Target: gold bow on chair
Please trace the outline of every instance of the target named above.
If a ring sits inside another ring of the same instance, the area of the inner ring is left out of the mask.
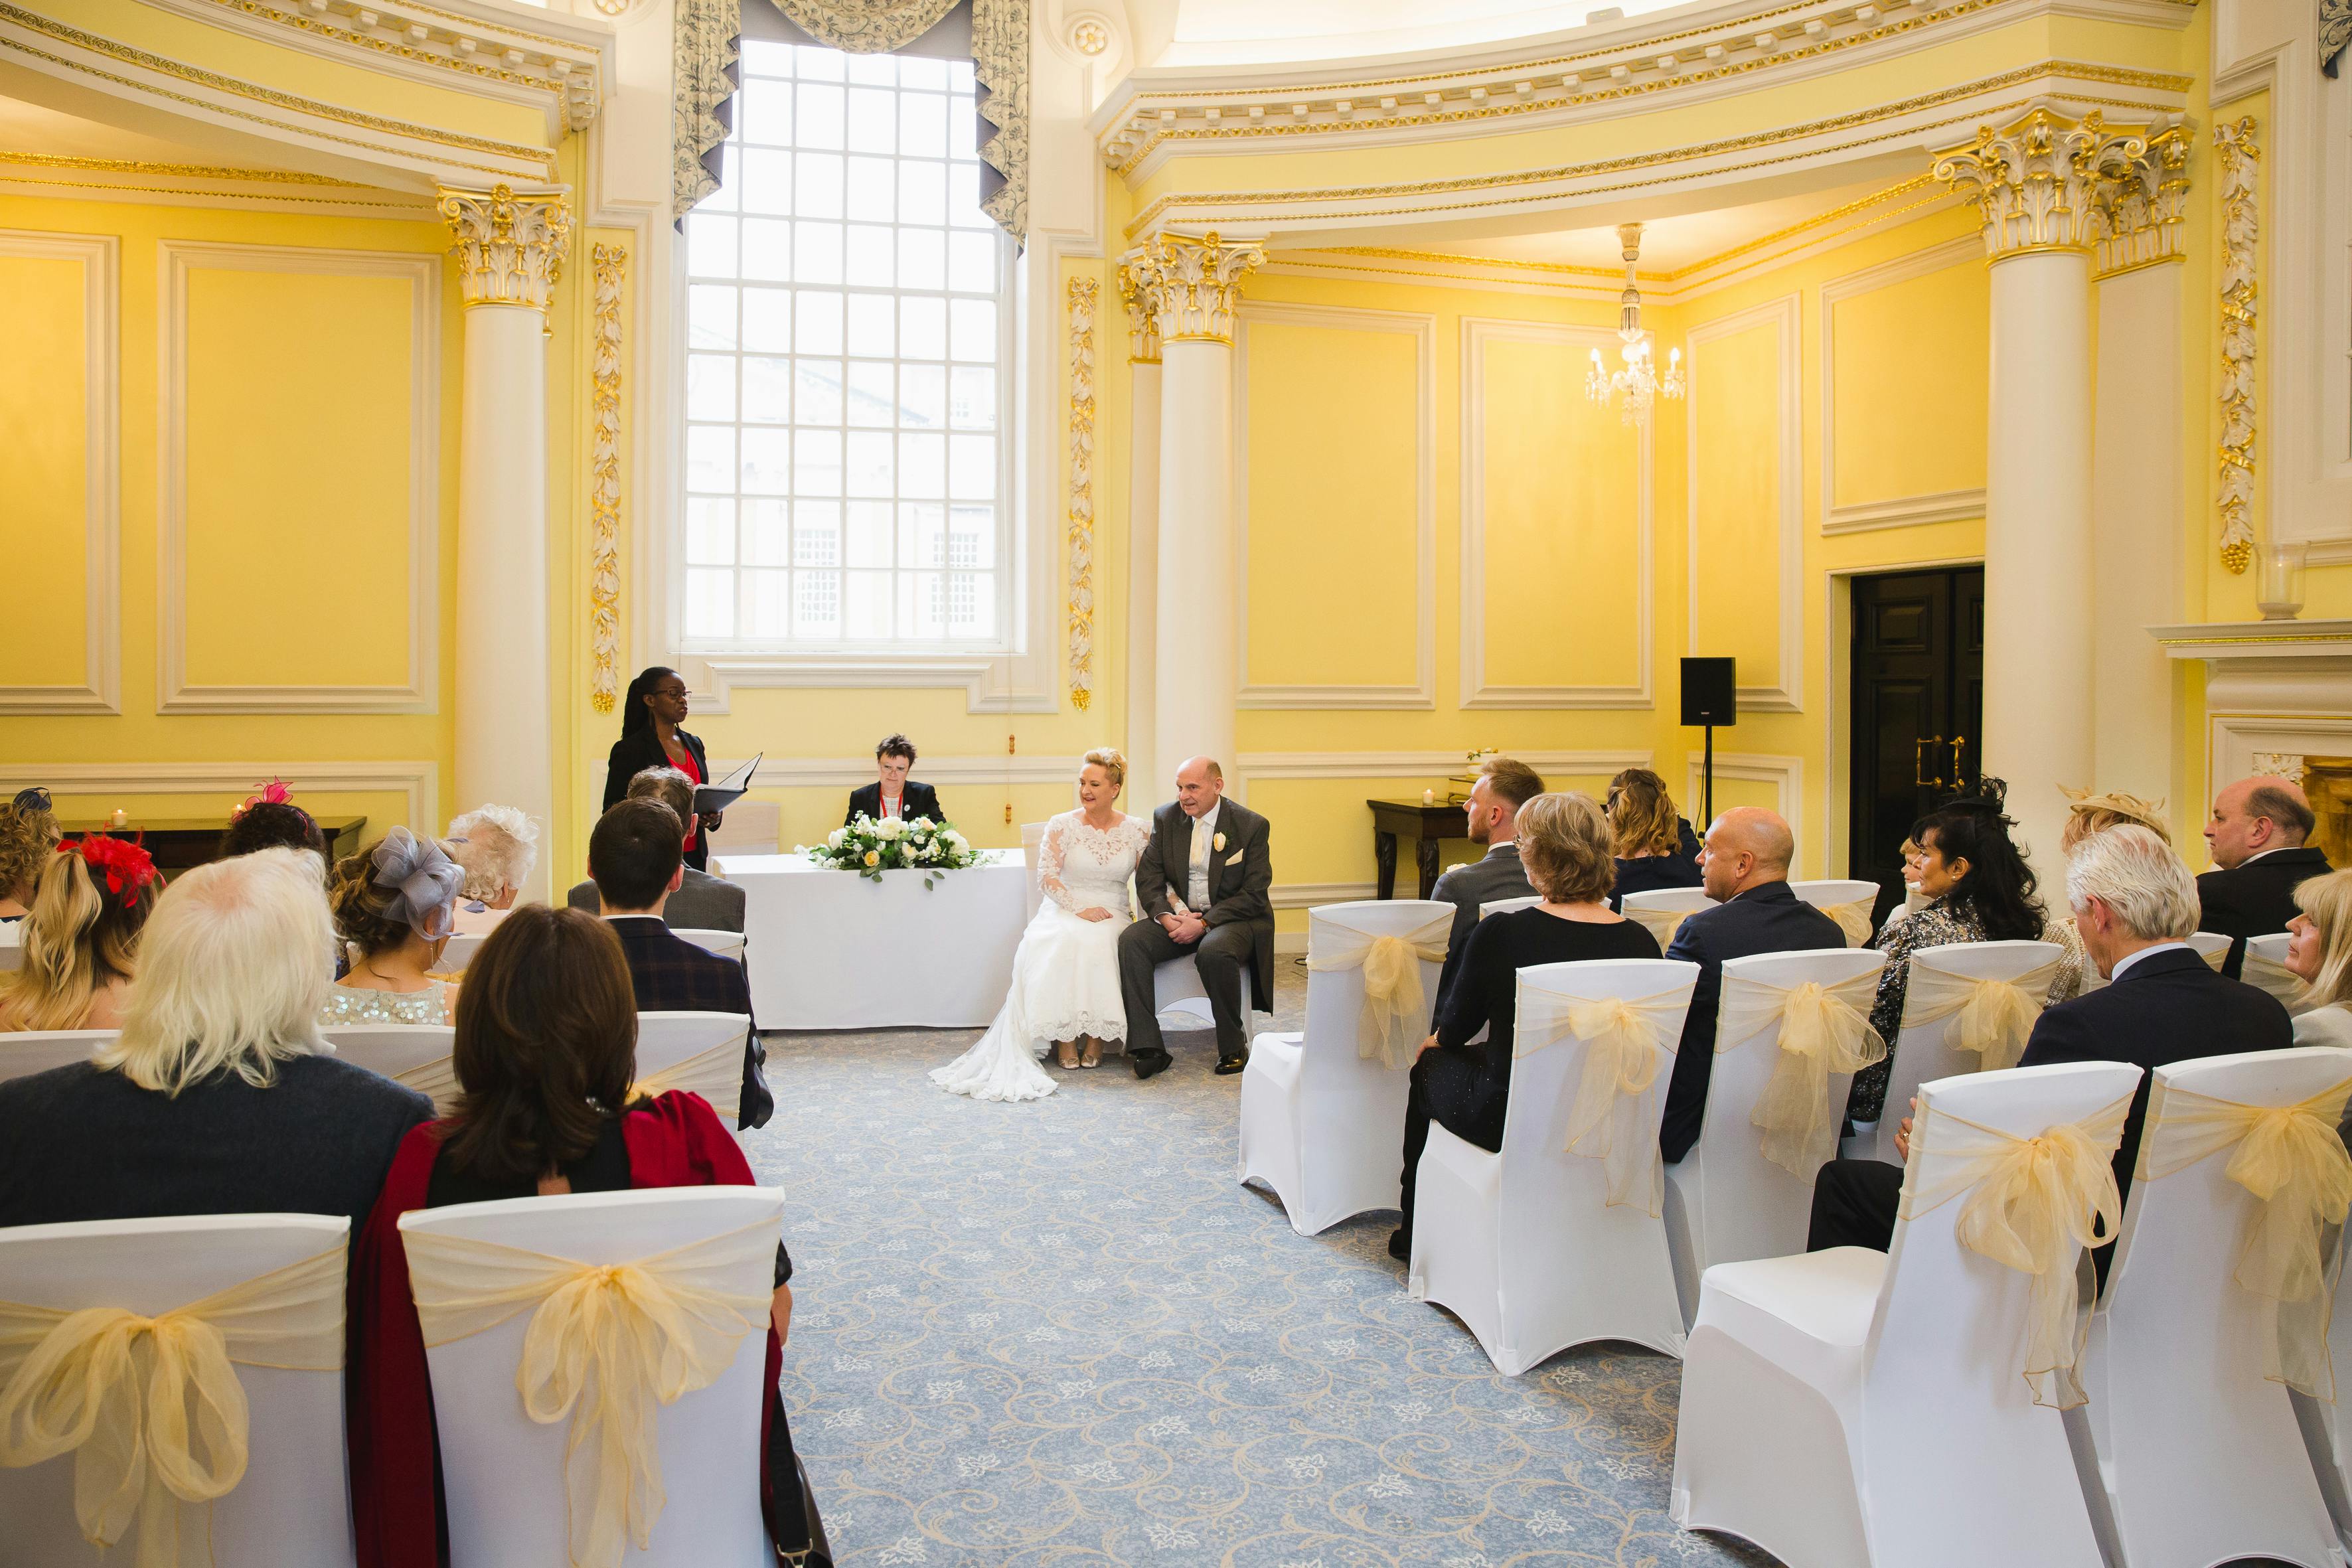
[[[1874,894],[1853,901],[1818,907],[1839,924],[1849,948],[1859,948],[1868,944],[1874,933],[1871,919],[1877,895]]]
[[[175,1568],[180,1563],[181,1504],[210,1503],[232,1491],[246,1475],[250,1415],[235,1364],[332,1373],[343,1366],[346,1247],[341,1241],[331,1249],[151,1318],[115,1307],[67,1310],[0,1300],[0,1467],[26,1467],[73,1453],[75,1515],[85,1540],[101,1550],[115,1545],[137,1522],[136,1568]],[[208,1532],[201,1532],[200,1561],[210,1562]]]
[[[580,1568],[614,1568],[629,1542],[645,1551],[666,1501],[656,1433],[656,1409],[712,1383],[732,1362],[741,1338],[765,1323],[770,1296],[728,1289],[730,1277],[773,1254],[780,1225],[772,1218],[658,1255],[619,1265],[592,1265],[473,1238],[404,1228],[403,1237],[425,1342],[431,1348],[483,1331],[530,1309],[515,1381],[528,1415],[542,1425],[570,1417],[564,1471],[570,1558]]]
[[[1663,1176],[1659,1164],[1656,1086],[1661,1057],[1671,1058],[1678,1043],[1677,1021],[1686,1014],[1693,988],[1688,983],[1670,991],[1638,999],[1569,997],[1521,988],[1514,1044],[1514,1058],[1523,1058],[1572,1036],[1587,1044],[1578,1090],[1570,1114],[1565,1152],[1605,1161],[1608,1206],[1636,1203],[1655,1216],[1663,1205]]]
[[[1763,1130],[1762,1151],[1766,1158],[1808,1184],[1832,1154],[1843,1103],[1831,1105],[1827,1088],[1832,1075],[1849,1075],[1885,1058],[1886,1046],[1866,1019],[1881,971],[1871,971],[1828,987],[1810,981],[1790,989],[1744,977],[1725,976],[1718,1016],[1717,1054],[1733,1050],[1777,1020],[1780,1026],[1778,1060],[1751,1115],[1751,1123]]]
[[[1979,1055],[1981,1071],[2012,1068],[2022,1054],[2062,963],[2055,958],[2011,980],[1975,979],[1930,964],[1915,956],[1910,962],[1903,1026],[1916,1027],[1952,1018],[1944,1037],[1952,1047]]]
[[[1381,1061],[1391,1068],[1411,1068],[1427,1026],[1426,1000],[1419,967],[1422,962],[1443,963],[1454,914],[1450,911],[1432,917],[1423,927],[1402,935],[1369,935],[1329,921],[1313,922],[1307,969],[1327,972],[1362,967],[1366,1001],[1359,1021],[1360,1057]]]
[[[2089,1247],[2115,1239],[2123,1206],[2111,1163],[2132,1102],[2127,1095],[2074,1122],[2055,1124],[2021,1139],[1927,1106],[1917,1119],[1900,1213],[1906,1221],[1918,1218],[1964,1192],[1969,1194],[1954,1227],[1959,1245],[2031,1277],[2026,1347],[2021,1370],[2038,1405],[2064,1409],[2085,1402],[2077,1368],[2088,1323],[2082,1310]]]
[[[2325,1228],[2342,1225],[2352,1207],[2352,1163],[2336,1131],[2352,1088],[2349,1077],[2297,1103],[2278,1107],[2254,1106],[2208,1097],[2158,1081],[2147,1115],[2136,1174],[2143,1181],[2163,1178],[2222,1149],[2234,1148],[2224,1173],[2262,1205],[2232,1275],[2241,1288],[2266,1300],[2265,1375],[2315,1397],[2332,1402],[2336,1392],[2327,1340],[2341,1254],[2323,1249]]]
[[[696,1093],[715,1106],[735,1106],[740,1096],[745,1041],[739,1036],[635,1080],[631,1086],[630,1098],[655,1098],[667,1092],[682,1091]]]
[[[2305,994],[2305,983],[2284,965],[2256,952],[2249,945],[2243,956],[2241,977],[2246,984],[2254,985],[2294,1010]]]

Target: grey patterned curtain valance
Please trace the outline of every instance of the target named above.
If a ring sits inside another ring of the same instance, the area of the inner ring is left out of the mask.
[[[982,162],[982,206],[1017,243],[1025,237],[1028,133],[1027,81],[1030,0],[970,0],[977,111],[985,124],[978,153]],[[740,0],[679,0],[677,10],[676,105],[676,205],[679,216],[716,187],[720,147],[730,130],[740,25]],[[752,4],[771,4],[795,26],[823,44],[852,53],[881,53],[903,47],[928,33],[963,0],[751,0]]]
[[[2338,60],[2348,43],[2352,43],[2352,0],[2319,0],[2318,53],[2324,72],[2332,79],[2337,74]]]

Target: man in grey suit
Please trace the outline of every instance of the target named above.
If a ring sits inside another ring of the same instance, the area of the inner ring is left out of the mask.
[[[673,928],[742,932],[744,926],[745,895],[741,888],[687,865],[680,887],[669,895],[663,911],[665,921]],[[660,766],[644,769],[632,776],[625,798],[655,800],[669,806],[686,826],[686,837],[691,840],[697,827],[693,782],[680,769]],[[595,915],[601,907],[594,881],[586,879],[571,888],[567,895],[568,906]]]
[[[1128,926],[1118,941],[1118,958],[1129,1055],[1138,1079],[1148,1079],[1171,1065],[1157,1021],[1153,973],[1160,963],[1192,957],[1213,1008],[1219,1057],[1217,1075],[1238,1073],[1247,1065],[1248,1045],[1243,1012],[1242,969],[1248,965],[1259,1005],[1272,1005],[1275,921],[1270,900],[1269,826],[1265,818],[1223,798],[1222,770],[1213,759],[1194,756],[1178,769],[1177,800],[1155,811],[1152,835],[1139,859],[1133,877],[1145,918]]]
[[[1436,995],[1444,997],[1483,903],[1536,895],[1522,868],[1515,838],[1517,809],[1545,791],[1544,782],[1530,767],[1512,758],[1496,756],[1482,765],[1465,806],[1470,841],[1488,846],[1483,858],[1449,868],[1435,882],[1433,898],[1456,905]]]

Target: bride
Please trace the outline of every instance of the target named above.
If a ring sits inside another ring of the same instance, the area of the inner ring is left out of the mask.
[[[1118,935],[1129,921],[1128,882],[1151,833],[1149,818],[1122,815],[1112,808],[1124,781],[1125,759],[1107,747],[1087,752],[1077,784],[1081,807],[1049,820],[1039,849],[1038,879],[1043,898],[1020,942],[1006,1002],[984,1035],[967,1053],[929,1075],[942,1089],[979,1100],[1011,1101],[1044,1098],[1057,1087],[1038,1064],[1051,1042],[1064,1068],[1097,1067],[1103,1040],[1124,1040],[1126,1026],[1118,962]]]

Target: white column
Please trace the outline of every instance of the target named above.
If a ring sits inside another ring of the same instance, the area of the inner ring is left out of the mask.
[[[1163,767],[1155,752],[1160,460],[1162,362],[1156,308],[1146,300],[1130,268],[1120,268],[1119,284],[1130,333],[1130,468],[1126,646],[1127,753],[1134,790],[1129,807],[1151,800],[1173,764]]]
[[[454,787],[459,810],[491,802],[520,807],[544,826],[553,817],[551,691],[549,616],[545,310],[571,237],[567,202],[562,190],[517,193],[503,184],[488,194],[444,190],[440,209],[453,228],[466,314],[460,452]],[[551,856],[541,854],[524,897],[546,899]]]
[[[2008,810],[2045,887],[2056,891],[2063,877],[2057,848],[2066,806],[2062,786],[2095,787],[2095,702],[2091,276],[2104,175],[2146,150],[2143,137],[2111,134],[2095,114],[2080,123],[2038,108],[2004,131],[1983,130],[1973,143],[1944,153],[1934,170],[1980,209],[1990,265],[1990,356],[1986,538],[1986,611],[1981,770],[2008,782]]]
[[[1236,768],[1235,708],[1238,687],[1238,584],[1233,515],[1232,337],[1240,282],[1264,258],[1255,245],[1223,243],[1213,232],[1202,239],[1163,235],[1129,258],[1143,290],[1157,307],[1162,358],[1151,757],[1164,773],[1195,753],[1215,757],[1230,773]]]

